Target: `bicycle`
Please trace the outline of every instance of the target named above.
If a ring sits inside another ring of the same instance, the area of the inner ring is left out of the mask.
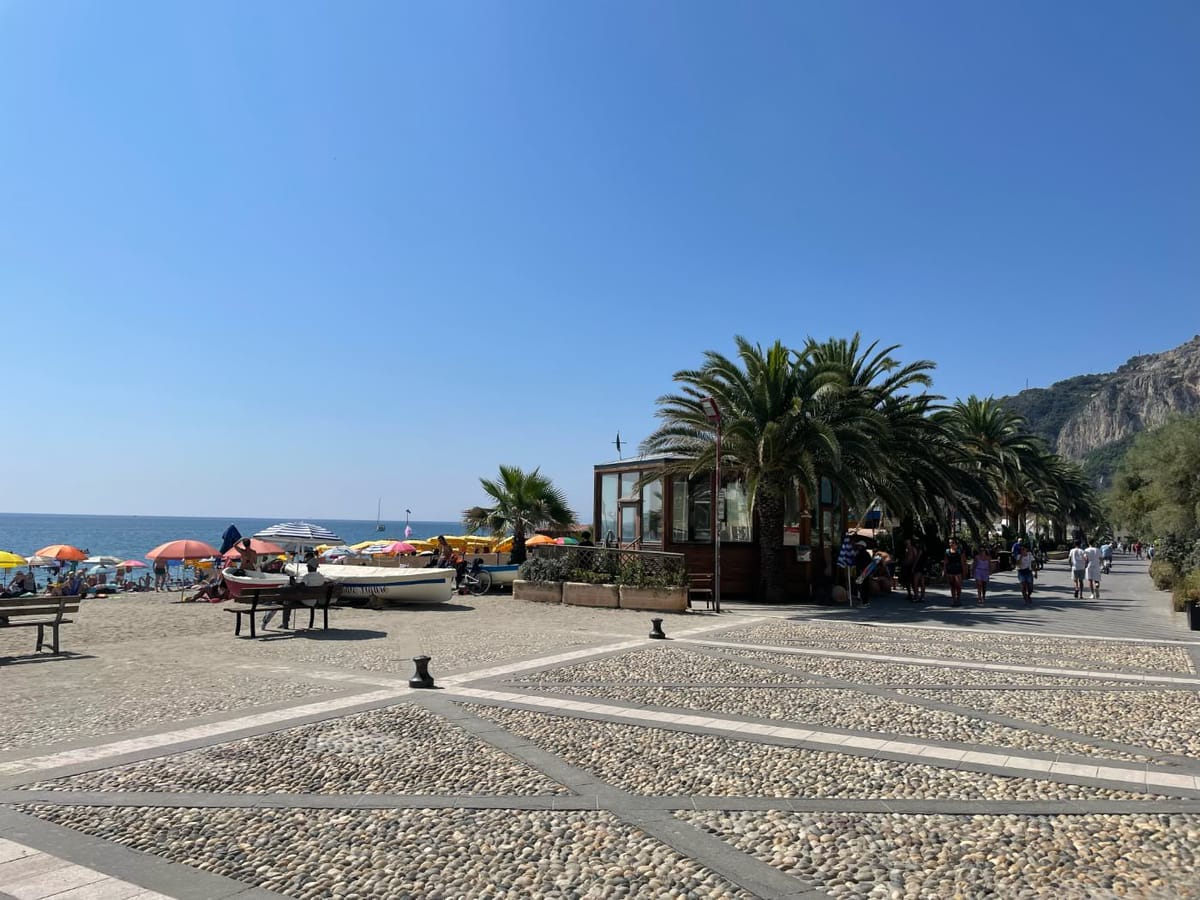
[[[483,568],[481,560],[477,559],[471,567],[464,571],[459,583],[460,590],[465,588],[468,593],[474,596],[482,595],[488,592],[492,586],[492,576],[490,572]]]

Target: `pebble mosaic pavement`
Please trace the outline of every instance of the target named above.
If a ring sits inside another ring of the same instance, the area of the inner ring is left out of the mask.
[[[237,897],[241,898],[658,897],[732,898],[1091,897],[1200,898],[1200,640],[1168,617],[1139,564],[1121,560],[1105,589],[1110,606],[1099,633],[1086,605],[1061,600],[1066,572],[1044,572],[1034,611],[1017,610],[1015,586],[998,576],[986,610],[914,609],[894,598],[860,610],[747,608],[664,617],[670,641],[649,640],[649,613],[549,607],[492,596],[432,609],[338,611],[327,635],[270,629],[261,640],[234,639],[220,607],[162,604],[154,616],[120,617],[125,599],[87,605],[64,635],[66,657],[36,658],[12,632],[0,633],[0,671],[11,696],[0,730],[0,898]],[[430,654],[438,690],[411,690],[412,656]]]

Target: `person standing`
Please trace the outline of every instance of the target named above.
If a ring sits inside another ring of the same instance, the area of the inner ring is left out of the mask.
[[[904,556],[901,561],[900,570],[900,583],[906,589],[907,598],[910,603],[915,602],[914,593],[914,571],[918,556],[918,552],[911,538],[905,540]]]
[[[857,587],[861,606],[866,607],[870,606],[871,581],[867,574],[873,560],[871,553],[867,549],[865,542],[860,541],[855,544],[856,550],[853,562],[855,573],[852,585]],[[853,591],[849,602],[853,605]]]
[[[1074,596],[1077,600],[1082,596],[1084,579],[1087,566],[1087,555],[1080,546],[1080,541],[1076,539],[1068,557],[1074,583]]]
[[[160,591],[165,590],[168,582],[168,572],[166,560],[159,559],[155,559],[153,568],[155,579],[154,591]]]
[[[1025,546],[1018,542],[1019,555],[1015,559],[1019,586],[1026,607],[1032,606],[1032,594],[1034,578],[1033,563],[1033,554],[1029,547]]]
[[[963,577],[967,567],[967,558],[956,539],[951,538],[945,554],[945,571],[952,601],[952,606],[957,607],[961,605],[961,598]]]
[[[1090,541],[1085,551],[1087,566],[1087,576],[1092,600],[1098,600],[1100,596],[1100,584],[1102,573],[1102,558],[1100,550],[1095,545],[1094,541]]]
[[[972,573],[975,580],[977,592],[977,605],[983,607],[991,571],[991,561],[990,552],[987,547],[981,544],[973,558]]]

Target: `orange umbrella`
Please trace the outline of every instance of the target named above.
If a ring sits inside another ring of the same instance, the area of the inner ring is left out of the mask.
[[[537,534],[525,541],[527,546],[554,545],[556,542],[554,538],[541,534]]]
[[[146,557],[152,560],[192,560],[218,556],[220,550],[200,540],[182,539],[164,543],[147,553]]]
[[[251,549],[256,553],[262,555],[276,555],[286,553],[285,549],[277,544],[259,539],[250,538]],[[228,560],[239,559],[241,555],[241,540],[236,545],[226,552],[222,557]]]
[[[47,557],[56,559],[62,561],[84,561],[87,557],[87,553],[71,545],[55,544],[43,548],[37,551],[33,556]]]

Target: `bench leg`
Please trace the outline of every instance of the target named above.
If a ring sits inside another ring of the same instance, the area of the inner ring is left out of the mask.
[[[310,616],[308,628],[310,630],[314,629],[315,621],[315,615],[316,607],[314,606],[309,608]]]
[[[35,652],[41,652],[44,647],[44,626],[40,623],[37,627],[37,642]]]
[[[235,625],[235,636],[240,636],[241,632],[242,622],[242,616],[241,612],[236,612],[235,615],[236,624]]]
[[[253,609],[248,615],[249,620],[250,636],[253,640],[256,636],[255,615]]]
[[[59,624],[52,625],[53,631],[53,652],[56,656],[60,654],[59,641]]]

